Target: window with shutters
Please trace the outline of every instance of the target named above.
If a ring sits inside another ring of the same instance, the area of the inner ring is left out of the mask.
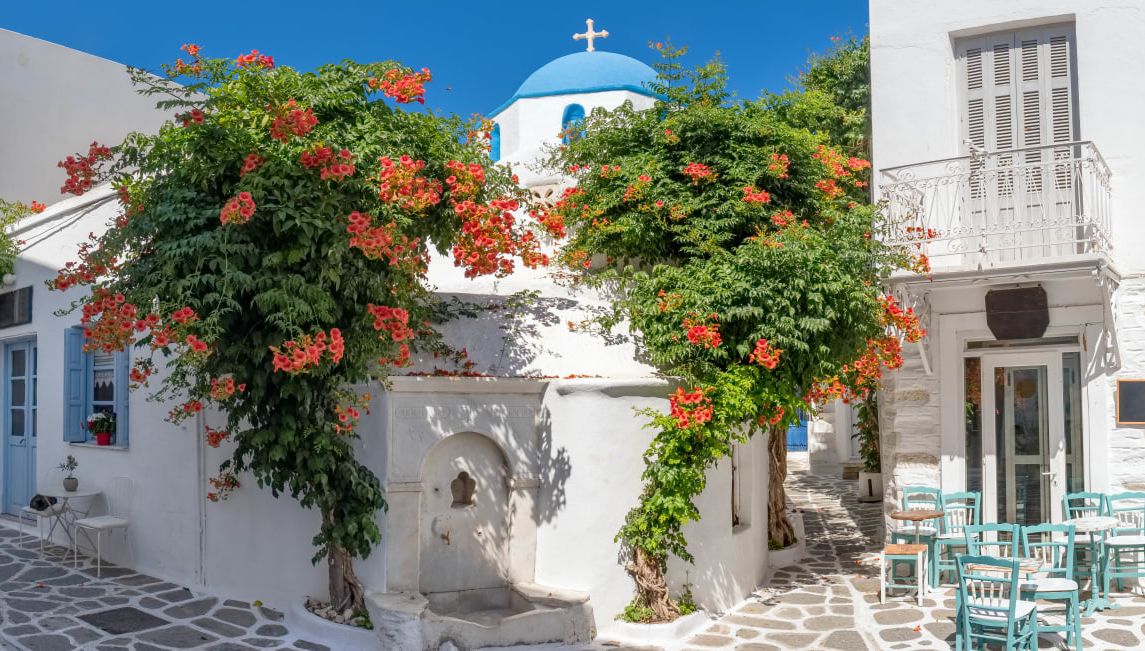
[[[979,241],[969,243],[969,248],[996,252],[991,262],[1049,257],[1072,253],[1080,237],[1078,216],[1082,211],[1080,191],[1076,184],[1079,153],[1077,116],[1074,25],[1058,24],[990,34],[961,40],[957,43],[963,147],[968,155],[965,195],[968,200],[959,226],[965,232],[980,233]]]
[[[112,445],[126,448],[129,439],[128,424],[130,351],[118,351],[110,353],[99,351],[87,352],[83,350],[83,330],[77,327],[68,329],[65,334],[65,394],[64,439],[70,442],[86,442],[95,438],[86,427],[87,418],[92,414],[102,412],[114,415],[116,422],[116,430]]]

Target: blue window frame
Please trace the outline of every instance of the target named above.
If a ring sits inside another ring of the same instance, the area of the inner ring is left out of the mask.
[[[585,111],[583,106],[574,103],[566,106],[563,113],[561,126],[562,142],[567,144],[583,135],[583,126],[585,118]]]
[[[88,416],[97,412],[110,412],[116,417],[116,432],[113,445],[127,447],[129,440],[129,394],[130,352],[126,350],[110,353],[83,351],[83,330],[75,326],[65,332],[65,363],[64,440],[71,442],[87,442],[92,436],[85,426]]]
[[[489,157],[492,162],[498,162],[501,156],[501,138],[500,125],[495,123],[490,134],[490,146]]]

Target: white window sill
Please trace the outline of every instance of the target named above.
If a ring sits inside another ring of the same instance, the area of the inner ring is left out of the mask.
[[[77,447],[90,448],[104,450],[111,450],[123,452],[130,450],[128,445],[99,445],[95,443],[87,442],[72,442],[68,444],[73,447]]]

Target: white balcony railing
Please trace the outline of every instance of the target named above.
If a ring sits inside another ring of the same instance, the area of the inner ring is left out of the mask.
[[[1086,254],[1107,253],[1110,247],[1110,174],[1104,159],[1091,141],[992,152],[884,169],[880,177],[880,191],[887,219],[883,237],[886,243],[916,245],[930,258],[934,269],[964,269],[1055,261]]]

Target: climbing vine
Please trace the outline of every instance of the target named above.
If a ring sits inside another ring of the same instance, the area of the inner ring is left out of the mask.
[[[60,291],[87,288],[76,300],[89,349],[137,349],[131,379],[135,386],[156,382],[154,397],[174,405],[169,417],[175,423],[217,405],[226,421],[205,429],[208,446],[232,445],[233,453],[211,480],[211,500],[223,500],[249,475],[276,496],[286,493],[322,514],[314,561],[327,558],[332,602],[337,611],[363,607],[362,588],[353,571],[351,559],[366,557],[380,538],[377,516],[385,504],[379,480],[354,454],[355,426],[371,399],[353,388],[385,377],[420,350],[437,350],[440,339],[431,323],[440,319],[443,308],[427,287],[426,272],[431,247],[449,256],[469,276],[510,274],[518,263],[533,267],[548,263],[531,226],[514,216],[524,199],[513,178],[489,164],[483,125],[401,108],[422,100],[430,75],[393,62],[327,65],[310,74],[295,71],[256,51],[233,60],[204,58],[197,46],[187,45],[186,56],[157,76],[134,70],[133,81],[176,115],[154,135],[134,134],[117,146],[94,145],[60,163],[68,175],[62,191],[79,194],[108,181],[116,190],[123,210],[104,232],[94,235],[49,285]]]
[[[693,499],[704,490],[707,470],[729,453],[731,445],[766,431],[770,446],[769,532],[773,545],[786,546],[795,539],[785,515],[785,430],[801,410],[838,398],[851,400],[865,396],[884,369],[901,366],[900,341],[923,337],[915,316],[880,290],[880,277],[892,269],[919,265],[911,251],[888,249],[877,240],[878,214],[865,200],[870,163],[837,150],[825,135],[793,123],[767,102],[732,102],[726,92],[724,67],[717,62],[687,71],[678,60],[685,51],[657,44],[662,59],[653,89],[661,98],[651,110],[638,111],[630,105],[588,116],[581,137],[554,151],[549,164],[576,178],[555,208],[570,233],[559,258],[587,284],[610,287],[621,295],[614,312],[598,320],[604,330],[627,323],[650,362],[682,384],[669,396],[669,412],[646,411],[654,437],[644,457],[643,491],[618,534],[637,593],[634,602],[647,620],[672,620],[681,610],[668,591],[664,574],[669,554],[691,562],[684,526],[701,518]]]

